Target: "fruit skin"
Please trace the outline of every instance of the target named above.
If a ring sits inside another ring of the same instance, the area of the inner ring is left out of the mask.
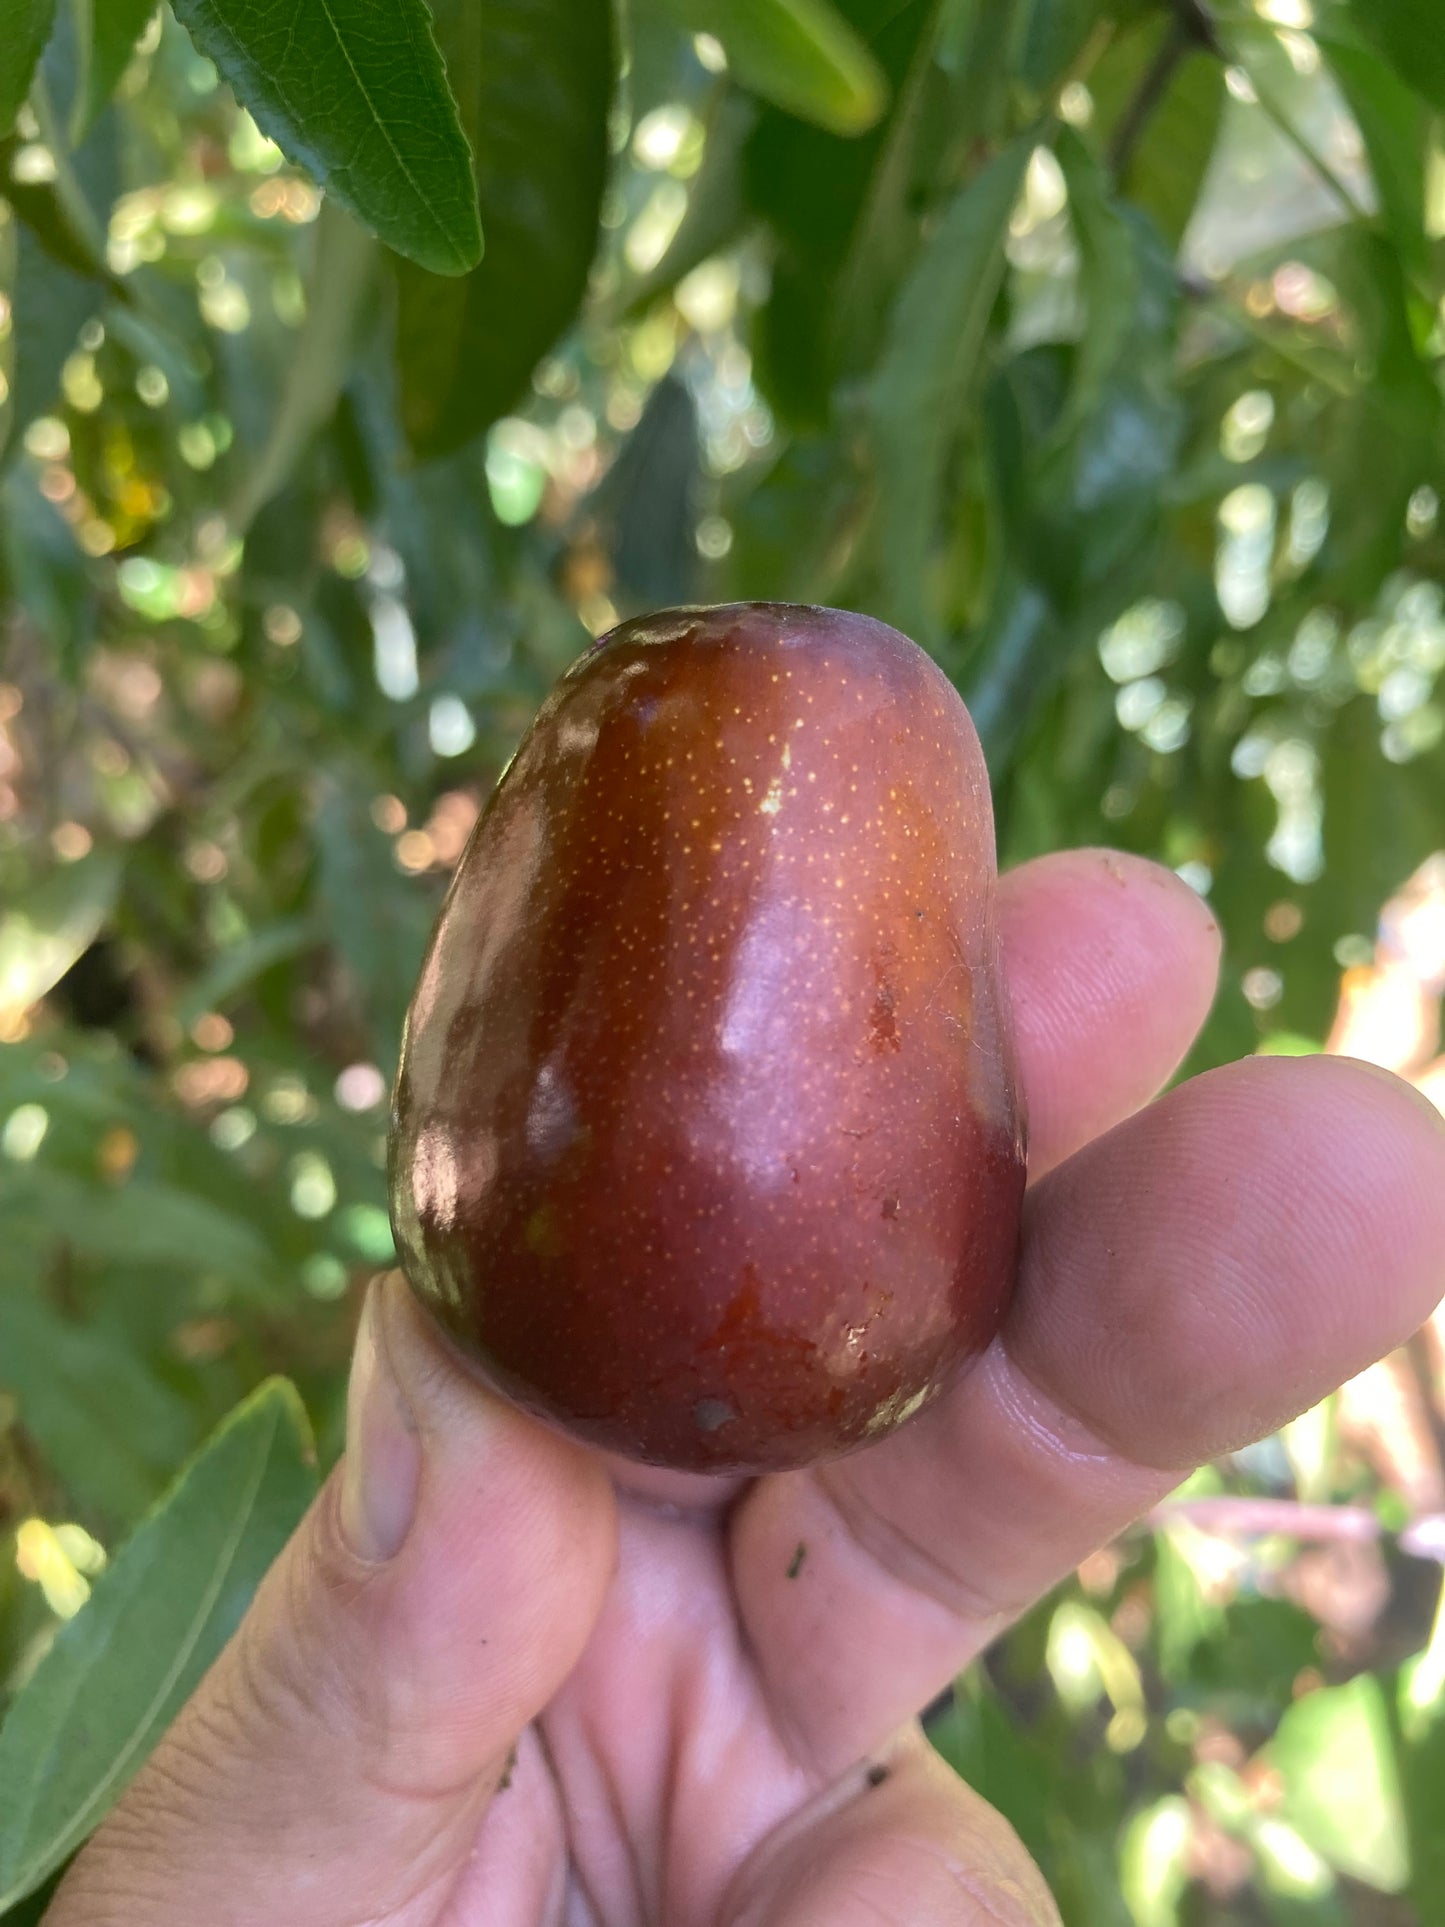
[[[992,813],[982,754],[962,702],[929,657],[899,633],[861,616],[785,604],[676,610],[623,624],[573,666],[547,700],[478,823],[448,893],[410,1009],[392,1114],[392,1221],[412,1286],[493,1384],[578,1436],[633,1459],[682,1469],[752,1471],[806,1465],[882,1435],[927,1402],[997,1331],[1013,1278],[1024,1177],[1023,1129],[996,950]]]

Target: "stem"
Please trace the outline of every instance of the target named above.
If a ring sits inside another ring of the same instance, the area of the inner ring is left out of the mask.
[[[1193,48],[1191,35],[1176,16],[1127,106],[1109,144],[1108,165],[1116,183],[1125,176],[1149,122],[1166,97],[1178,70]]]
[[[1192,53],[1203,50],[1219,56],[1222,52],[1212,16],[1203,0],[1174,0],[1171,25],[1117,125],[1109,145],[1108,163],[1116,184],[1126,175],[1147,126],[1166,97],[1180,67]]]
[[[1230,1497],[1224,1496],[1164,1503],[1149,1515],[1151,1524],[1165,1526],[1174,1522],[1186,1522],[1203,1531],[1219,1535],[1248,1537],[1285,1536],[1310,1541],[1363,1543],[1381,1539],[1384,1530],[1375,1514],[1367,1508],[1351,1506],[1311,1505],[1297,1501]]]
[[[1080,52],[1055,89],[1055,104],[1072,85],[1086,83],[1089,75],[1113,42],[1117,29],[1114,20],[1106,19],[1096,22]]]
[[[1173,1523],[1187,1523],[1216,1536],[1262,1537],[1279,1536],[1320,1543],[1369,1543],[1392,1537],[1401,1551],[1413,1557],[1445,1565],[1445,1514],[1421,1515],[1397,1534],[1388,1532],[1374,1512],[1362,1506],[1309,1504],[1293,1500],[1221,1496],[1166,1502],[1152,1510],[1145,1521],[1153,1528],[1166,1528]]]

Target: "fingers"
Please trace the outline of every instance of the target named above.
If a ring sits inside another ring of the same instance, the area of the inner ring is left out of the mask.
[[[1178,1067],[1208,1013],[1216,985],[1220,947],[1219,927],[1199,896],[1172,872],[1152,862],[1106,850],[1080,850],[1037,859],[1001,877],[999,903],[1002,950],[1017,1034],[1021,1081],[1028,1109],[1030,1175],[1033,1180],[1150,1100]]]
[[[441,1910],[466,1865],[480,1818],[503,1778],[516,1739],[574,1665],[599,1611],[615,1557],[612,1489],[590,1458],[480,1391],[450,1360],[397,1277],[372,1291],[359,1333],[349,1401],[347,1456],[264,1584],[241,1628],[119,1807],[78,1860],[49,1917],[56,1927],[86,1927],[115,1916],[115,1895],[154,1927],[256,1927],[257,1922],[306,1919],[309,1927]],[[548,1892],[557,1870],[535,1851],[512,1869],[524,1888],[506,1896],[519,1919]],[[556,1836],[555,1816],[539,1809],[532,1845]]]
[[[1096,1435],[1130,1458],[1182,1475],[1199,1462],[1262,1435],[1419,1328],[1445,1288],[1445,1125],[1407,1085],[1370,1065],[1319,1057],[1248,1062],[1211,1075],[1157,1108],[1146,1127],[1119,1133],[1059,1172],[1032,1225],[1031,1260],[1007,1327],[1011,1357],[1027,1379]]]
[[[1000,878],[999,915],[1003,961],[1013,1010],[1021,1084],[1027,1105],[1030,1177],[1035,1180],[1084,1143],[1138,1109],[1160,1090],[1188,1051],[1210,1007],[1217,981],[1219,929],[1198,895],[1169,870],[1138,858],[1100,849],[1047,855]],[[729,1503],[741,1481],[627,1465],[621,1460],[608,1462],[620,1485],[642,1497],[695,1509]]]
[[[815,1474],[763,1482],[746,1499],[735,1522],[734,1575],[744,1619],[781,1716],[806,1756],[837,1770],[928,1699],[1011,1617],[1157,1500],[1195,1463],[1275,1428],[1406,1337],[1429,1313],[1445,1283],[1445,1125],[1420,1097],[1387,1074],[1337,1059],[1253,1060],[1194,1081],[1079,1154],[1036,1189],[1028,1209],[1019,1291],[1002,1339],[953,1394],[885,1444]]]
[[[746,1867],[719,1916],[730,1927],[958,1927],[1058,1927],[1059,1916],[1036,1868],[1006,1821],[965,1786],[913,1728],[883,1763],[856,1771],[813,1810],[803,1813]]]

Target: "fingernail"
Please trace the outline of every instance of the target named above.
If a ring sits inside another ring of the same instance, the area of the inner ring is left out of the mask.
[[[389,1560],[401,1549],[415,1513],[421,1473],[421,1443],[417,1426],[394,1371],[387,1345],[387,1296],[405,1286],[390,1276],[377,1279],[369,1290],[358,1329],[348,1390],[346,1437],[340,1501],[340,1523],[343,1536],[357,1556],[372,1563]]]

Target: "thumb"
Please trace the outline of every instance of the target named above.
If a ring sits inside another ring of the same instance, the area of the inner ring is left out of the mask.
[[[371,1288],[351,1369],[345,1457],[263,1584],[244,1622],[117,1808],[73,1865],[47,1918],[49,1927],[145,1920],[152,1927],[254,1927],[292,1919],[316,1927],[399,1916],[420,1923],[442,1912],[520,1733],[555,1693],[585,1646],[613,1570],[616,1524],[612,1487],[590,1456],[481,1390],[453,1362],[396,1273]]]

